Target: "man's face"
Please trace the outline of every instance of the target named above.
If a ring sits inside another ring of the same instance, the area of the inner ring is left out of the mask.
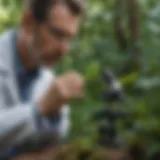
[[[70,42],[75,35],[76,35],[79,23],[79,18],[71,13],[70,9],[66,6],[61,4],[54,6],[50,13],[48,17],[49,18],[44,21],[44,23],[39,24],[35,23],[31,35],[32,33],[32,40],[28,42],[32,44],[29,45],[30,47],[31,52],[35,52],[36,51],[38,55],[37,55],[44,64],[48,66],[52,66],[57,60],[67,52],[69,48]],[[33,54],[35,54],[36,53],[31,53]]]

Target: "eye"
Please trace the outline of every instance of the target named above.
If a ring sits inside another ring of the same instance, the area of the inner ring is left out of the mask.
[[[63,39],[71,40],[71,39],[75,36],[70,33],[66,31],[64,31],[64,30],[57,27],[48,26],[49,33],[53,36],[52,37],[60,40]]]

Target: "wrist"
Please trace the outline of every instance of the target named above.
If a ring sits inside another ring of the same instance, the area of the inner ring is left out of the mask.
[[[43,99],[41,99],[37,104],[37,108],[42,116],[44,116],[48,115],[50,111],[49,112],[49,108],[47,103],[48,102]]]

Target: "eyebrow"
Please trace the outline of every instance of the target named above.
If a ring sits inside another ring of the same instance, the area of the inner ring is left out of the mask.
[[[56,33],[60,36],[66,36],[71,38],[75,36],[75,34],[74,33],[70,33],[66,31],[64,31],[64,30],[57,27],[53,27],[50,25],[49,24],[49,28],[54,35]]]

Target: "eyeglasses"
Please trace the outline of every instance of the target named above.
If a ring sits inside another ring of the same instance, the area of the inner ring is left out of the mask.
[[[54,39],[58,40],[59,41],[68,40],[68,41],[72,40],[74,36],[69,33],[68,33],[61,29],[57,27],[54,27],[49,24],[44,25],[46,26],[47,31],[49,35],[50,36]]]

